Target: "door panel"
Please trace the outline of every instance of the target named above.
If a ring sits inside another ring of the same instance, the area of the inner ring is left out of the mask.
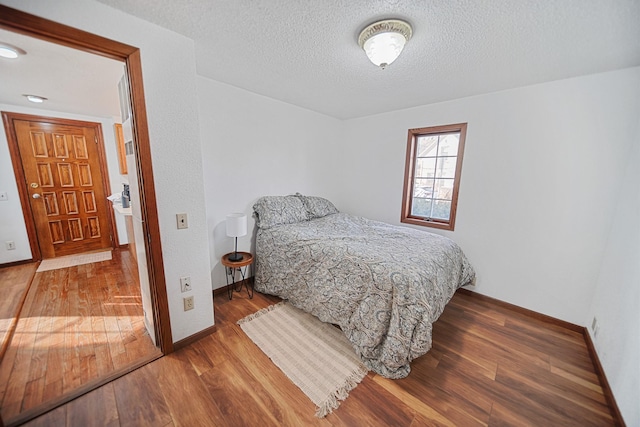
[[[24,120],[14,120],[14,125],[22,164],[28,189],[39,245],[43,258],[50,258],[112,247],[107,202],[102,175],[95,128],[62,124]]]

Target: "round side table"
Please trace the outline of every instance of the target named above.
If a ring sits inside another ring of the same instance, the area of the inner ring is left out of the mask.
[[[245,284],[249,298],[252,299],[254,290],[252,284],[250,292],[248,280],[246,277],[246,273],[249,266],[253,263],[254,259],[252,254],[247,252],[238,252],[238,255],[242,255],[242,259],[235,261],[233,261],[228,258],[234,254],[234,252],[223,255],[221,259],[221,262],[225,268],[225,277],[226,279],[228,296],[231,301],[234,289],[238,293],[242,290],[242,286]],[[235,279],[237,270],[241,273],[242,280],[238,289],[234,288],[236,283]],[[231,276],[231,284],[229,281],[229,276]]]

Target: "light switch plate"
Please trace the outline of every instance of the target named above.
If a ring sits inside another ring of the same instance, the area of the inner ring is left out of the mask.
[[[8,193],[6,192],[0,192],[0,201],[7,201],[8,199]]]

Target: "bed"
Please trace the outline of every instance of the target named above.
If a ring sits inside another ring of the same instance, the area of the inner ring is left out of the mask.
[[[296,194],[289,196],[264,196],[254,204],[254,216],[257,223],[255,289],[260,292],[278,296],[323,321],[338,325],[352,344],[357,354],[370,369],[387,378],[403,378],[409,374],[411,361],[431,349],[432,327],[457,289],[474,281],[475,273],[459,246],[446,237],[406,227],[395,226],[340,212],[327,199]]]

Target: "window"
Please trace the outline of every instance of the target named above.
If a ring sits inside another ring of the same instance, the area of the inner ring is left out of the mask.
[[[402,208],[401,222],[450,230],[454,230],[458,193],[467,123],[425,128],[410,129],[408,133],[407,151]]]

